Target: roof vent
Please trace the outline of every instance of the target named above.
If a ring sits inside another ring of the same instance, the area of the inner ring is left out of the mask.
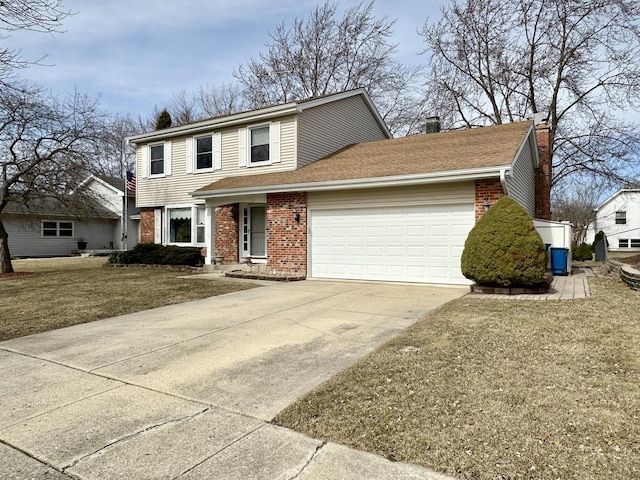
[[[436,133],[441,131],[441,122],[439,117],[437,116],[431,116],[433,117],[428,117],[426,120],[425,133],[429,134],[430,133]]]

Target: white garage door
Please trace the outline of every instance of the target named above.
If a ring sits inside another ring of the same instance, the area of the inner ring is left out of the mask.
[[[456,284],[470,284],[469,280],[463,277],[460,270],[460,259],[466,238],[474,223],[474,212],[472,204],[430,205],[347,209],[315,210],[311,212],[311,276],[317,278],[351,279]]]

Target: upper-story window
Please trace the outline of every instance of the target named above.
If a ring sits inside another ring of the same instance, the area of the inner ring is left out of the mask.
[[[615,212],[615,224],[621,224],[623,225],[627,223],[626,220],[626,211],[625,211],[620,210]]]
[[[238,132],[239,158],[240,167],[251,167],[275,164],[281,161],[280,141],[281,131],[281,122],[272,122],[268,124],[263,124],[240,128]]]
[[[213,167],[213,148],[212,135],[207,135],[209,136],[198,137],[195,139],[196,147],[196,163],[195,161],[196,170],[211,170]]]
[[[164,144],[160,144],[156,145],[150,145],[149,148],[150,170],[150,175],[156,175],[160,176],[165,174],[164,160]]]
[[[270,128],[267,124],[267,126],[254,127],[249,129],[250,133],[250,160],[251,164],[269,162],[270,158],[269,154],[270,138]]]

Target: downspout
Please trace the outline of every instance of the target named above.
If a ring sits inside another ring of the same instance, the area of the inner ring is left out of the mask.
[[[500,182],[502,186],[505,195],[508,196],[507,179],[506,180],[507,173],[507,169],[501,169],[500,172]]]

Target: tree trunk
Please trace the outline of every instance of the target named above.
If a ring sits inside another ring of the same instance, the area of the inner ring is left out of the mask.
[[[0,273],[14,273],[9,250],[8,239],[8,233],[5,228],[3,224],[2,220],[0,220]]]

